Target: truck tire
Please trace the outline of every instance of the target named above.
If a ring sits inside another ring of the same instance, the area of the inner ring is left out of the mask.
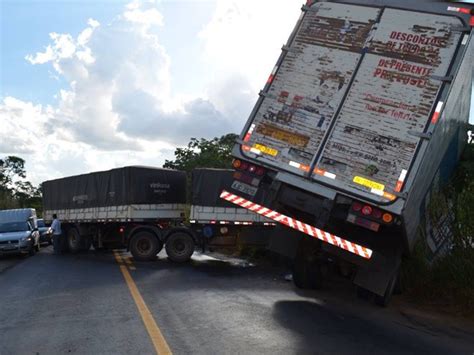
[[[299,242],[295,260],[294,259],[293,272],[293,280],[296,287],[303,289],[321,289],[323,284],[323,275],[321,262],[318,260],[317,255],[319,245],[314,241],[307,238],[303,237]]]
[[[162,243],[155,234],[150,231],[143,230],[136,233],[132,238],[130,242],[130,250],[132,254],[134,259],[138,261],[149,261],[155,259],[159,251],[163,247]]]
[[[317,262],[296,258],[293,269],[293,280],[296,287],[303,289],[321,289],[323,284],[323,274],[321,269],[321,265]]]
[[[72,228],[67,231],[67,237],[66,239],[68,251],[72,253],[76,253],[80,251],[82,246],[81,240],[81,236],[76,228]]]
[[[173,233],[167,238],[165,246],[166,252],[169,259],[174,262],[182,263],[190,260],[191,257],[194,252],[195,246],[194,239],[186,232],[179,231]]]

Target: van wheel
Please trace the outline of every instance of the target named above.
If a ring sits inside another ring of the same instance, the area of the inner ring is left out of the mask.
[[[140,261],[149,261],[155,259],[159,251],[163,246],[163,244],[158,238],[155,234],[149,231],[140,231],[132,237],[130,244],[130,250],[132,255],[135,260]]]
[[[67,235],[67,244],[68,250],[72,253],[76,253],[80,251],[81,249],[81,237],[79,233],[76,228],[72,228],[68,230]]]
[[[166,241],[165,247],[167,255],[171,261],[180,263],[188,261],[191,257],[194,252],[195,246],[194,240],[188,233],[182,232],[175,232],[168,237]]]

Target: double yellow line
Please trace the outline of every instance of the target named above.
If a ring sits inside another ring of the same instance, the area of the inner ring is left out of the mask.
[[[129,258],[123,258],[116,249],[113,251],[116,262],[118,263],[123,276],[137,307],[149,335],[151,339],[156,352],[160,355],[165,354],[172,354],[171,350],[161,332],[144,300],[139,291],[128,269],[135,270],[135,267]]]

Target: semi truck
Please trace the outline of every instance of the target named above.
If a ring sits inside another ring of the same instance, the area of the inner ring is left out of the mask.
[[[221,198],[297,231],[296,236],[289,232],[280,250],[294,258],[293,280],[298,288],[318,288],[322,286],[324,265],[330,260],[353,271],[352,278],[360,294],[374,295],[375,302],[383,306],[388,304],[398,279],[402,257],[412,252],[417,238],[417,230],[425,212],[429,193],[452,173],[464,147],[469,116],[473,70],[474,44],[472,28],[474,24],[473,5],[438,1],[345,0],[341,1],[308,1],[302,8],[302,12],[253,109],[233,150],[235,178],[230,189],[222,191]]]
[[[127,248],[137,261],[152,261],[164,247],[169,258],[176,262],[184,262],[189,260],[197,246],[202,246],[221,236],[255,228],[268,227],[274,224],[264,217],[256,216],[247,210],[220,200],[219,195],[221,189],[230,188],[233,171],[221,169],[195,169],[192,173],[193,205],[187,204],[187,177],[185,172],[167,169],[139,166],[130,166],[74,176],[43,182],[43,195],[44,221],[51,222],[54,214],[61,220],[66,249],[73,253],[88,250],[92,244],[95,249],[116,248]]]

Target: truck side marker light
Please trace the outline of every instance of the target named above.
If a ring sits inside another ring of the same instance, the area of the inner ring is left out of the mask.
[[[307,172],[309,172],[310,168],[308,165],[305,165],[297,162],[291,161],[289,163],[290,167],[291,166],[304,171]]]
[[[437,123],[440,116],[441,111],[443,107],[444,102],[439,101],[436,107],[435,112],[432,117],[431,122],[432,124],[436,124]]]
[[[252,124],[249,129],[245,136],[243,141],[246,142],[248,142],[250,139],[255,127],[255,124]]]
[[[401,172],[401,173],[396,184],[395,190],[396,192],[400,192],[403,186],[403,184],[405,180],[407,174],[407,170],[403,169]]]
[[[248,209],[282,224],[297,230],[308,235],[345,250],[349,252],[367,259],[371,258],[373,252],[372,250],[329,233],[275,211],[273,211],[265,207],[244,199],[238,196],[223,190],[220,196],[222,199]],[[241,201],[238,204],[237,201]]]
[[[276,72],[278,69],[278,65],[275,65],[275,66],[272,71],[267,81],[267,84],[271,84],[273,82]]]
[[[336,179],[336,175],[332,173],[326,171],[322,169],[320,169],[316,167],[313,172],[319,175],[324,176],[331,179]]]
[[[449,6],[447,9],[447,11],[459,12],[462,13],[467,14],[471,14],[471,9],[467,8],[465,8]]]

